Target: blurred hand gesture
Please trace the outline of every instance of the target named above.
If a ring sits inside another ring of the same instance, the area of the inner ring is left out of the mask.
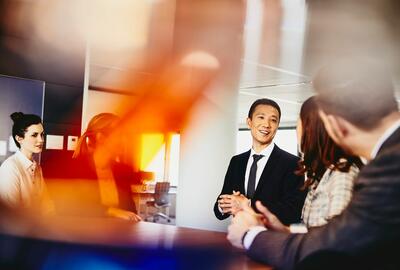
[[[142,220],[141,217],[133,212],[125,210],[118,208],[113,207],[109,207],[107,211],[107,214],[112,217],[121,218],[121,219],[130,220],[136,222],[138,222]]]

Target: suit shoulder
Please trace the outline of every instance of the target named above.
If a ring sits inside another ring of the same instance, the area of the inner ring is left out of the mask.
[[[379,152],[375,159],[374,159],[361,169],[360,175],[367,176],[374,176],[377,174],[381,175],[382,178],[387,177],[391,175],[398,179],[397,175],[399,174],[400,168],[400,162],[399,164],[400,156],[400,143],[390,148],[384,149],[383,151]]]
[[[292,154],[284,150],[283,150],[277,146],[275,146],[277,150],[281,156],[281,157],[289,162],[295,162],[297,163],[300,159],[299,157]]]
[[[237,159],[248,158],[250,154],[250,150],[247,151],[239,154],[238,154],[232,157],[232,159]]]
[[[1,164],[0,169],[1,170],[17,169],[18,168],[17,163],[19,162],[15,155],[13,155],[9,157]]]

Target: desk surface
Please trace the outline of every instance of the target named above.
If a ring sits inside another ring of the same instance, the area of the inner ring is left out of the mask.
[[[61,270],[71,268],[70,262],[81,262],[77,269],[94,260],[99,263],[107,265],[111,263],[123,269],[227,269],[231,270],[250,269],[271,269],[267,267],[249,259],[242,250],[234,249],[226,239],[226,233],[176,227],[169,225],[158,224],[142,222],[136,223],[110,218],[69,218],[64,217],[44,220],[24,221],[22,225],[2,228],[5,234],[0,235],[0,250],[6,250],[5,243],[13,242],[17,243],[24,242],[23,251],[29,252],[46,249],[37,256],[35,263],[55,266],[44,268]],[[14,258],[19,261],[23,258]],[[67,263],[64,258],[69,258]],[[31,266],[27,264],[23,267]]]

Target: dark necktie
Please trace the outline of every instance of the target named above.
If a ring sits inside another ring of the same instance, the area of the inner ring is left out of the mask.
[[[255,191],[256,178],[257,166],[258,159],[259,160],[264,156],[262,155],[258,155],[254,154],[253,157],[253,162],[251,166],[249,176],[247,188],[247,196],[250,200],[253,196]]]

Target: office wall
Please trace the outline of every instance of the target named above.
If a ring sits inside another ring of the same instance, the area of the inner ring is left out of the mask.
[[[43,118],[46,125],[46,132],[50,134],[56,133],[61,134],[75,133],[80,131],[82,108],[83,85],[84,71],[84,47],[82,47],[82,54],[71,60],[65,60],[68,56],[59,51],[48,48],[45,43],[40,46],[39,41],[32,41],[23,37],[17,38],[6,35],[0,37],[0,70],[0,74],[5,75],[42,81],[46,82]],[[14,51],[9,44],[17,44],[18,53]],[[39,56],[32,59],[32,55]],[[30,43],[35,45],[29,46]]]
[[[217,102],[212,102],[206,97],[202,100],[193,113],[191,117],[192,124],[187,127],[181,134],[181,149],[180,172],[177,201],[176,224],[179,226],[212,230],[221,231],[225,231],[227,227],[229,220],[221,221],[214,216],[213,210],[214,204],[222,188],[224,178],[230,159],[234,154],[235,150],[237,124],[235,120],[235,111],[226,108],[237,108],[237,97],[233,95]]]
[[[94,90],[90,88],[87,95],[87,99],[84,106],[83,111],[82,125],[84,129],[86,128],[88,123],[92,117],[100,113],[112,113],[122,117],[125,112],[125,107],[121,106],[128,100],[126,99],[132,100],[132,96],[124,94]]]
[[[82,109],[85,55],[85,44],[70,27],[69,21],[65,19],[59,20],[57,24],[51,23],[55,16],[50,8],[48,9],[41,5],[41,1],[3,0],[0,4],[0,74],[29,79],[45,81],[45,89],[43,117],[46,134],[61,135],[64,139],[63,150],[47,150],[42,153],[42,162],[44,173],[48,172],[47,161],[67,158],[71,155],[71,151],[67,151],[67,135],[80,135]],[[39,23],[34,19],[41,19]],[[56,169],[55,173],[61,171]],[[34,16],[39,14],[39,18]]]
[[[42,116],[43,110],[44,88],[44,82],[40,81],[22,79],[14,77],[0,76],[0,99],[2,103],[0,107],[0,164],[9,156],[13,153],[12,149],[14,149],[14,143],[10,138],[12,135],[12,125],[13,123],[10,117],[12,113],[17,111]]]

